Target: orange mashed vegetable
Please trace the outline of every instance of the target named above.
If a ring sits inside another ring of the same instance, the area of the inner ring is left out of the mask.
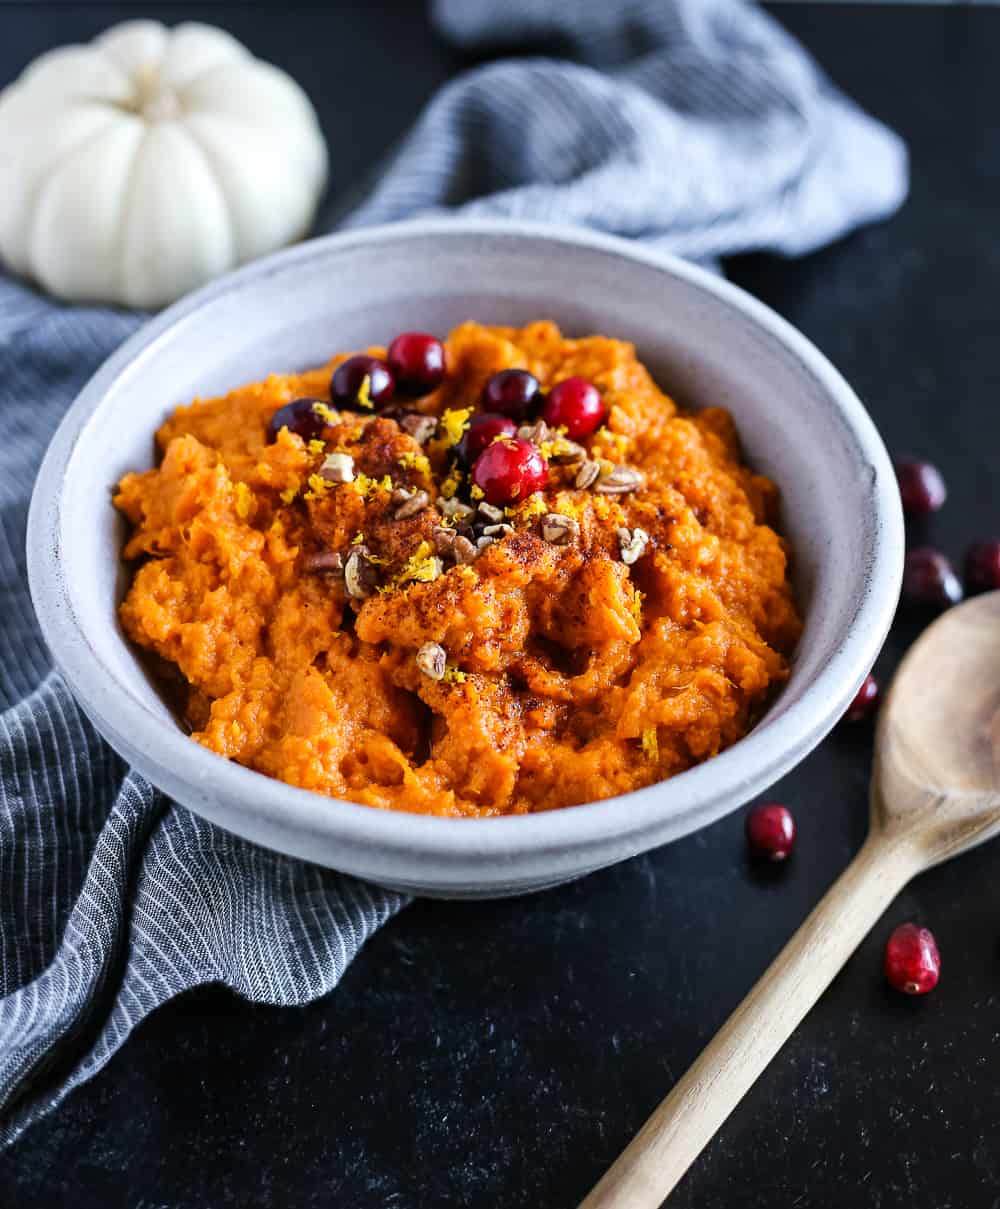
[[[124,476],[114,501],[132,527],[124,555],[136,568],[119,616],[129,637],[161,658],[182,694],[182,711],[195,739],[213,752],[295,786],[377,807],[440,815],[481,817],[531,812],[608,798],[669,777],[714,755],[747,733],[786,673],[801,628],[786,574],[786,546],[773,528],[777,488],[742,464],[733,419],[720,408],[685,415],[656,385],[629,343],[600,336],[567,340],[550,321],[516,330],[468,323],[453,330],[446,343],[449,373],[441,386],[406,409],[447,419],[423,447],[397,421],[402,413],[325,412],[322,438],[308,443],[284,428],[270,444],[266,425],[277,408],[301,396],[328,400],[331,365],[301,374],[281,375],[179,408],[156,433],[163,458],[156,469]],[[571,375],[586,377],[599,388],[609,409],[602,428],[582,442],[603,477],[620,464],[642,472],[642,486],[619,495],[574,486],[579,465],[559,465],[557,433],[546,490],[506,510],[504,532],[470,561],[455,564],[432,555],[441,529],[461,523],[434,505],[451,491],[449,451],[491,374],[511,366],[529,369],[545,388]],[[316,570],[337,551],[345,561],[357,545],[365,550],[381,582],[360,600],[346,590],[343,576]],[[330,451],[352,455],[357,478],[332,484],[318,474]],[[571,540],[558,544],[541,536],[547,512],[576,521]],[[418,667],[417,652],[430,642],[443,649],[446,669],[438,679]],[[403,490],[426,490],[430,506],[407,519],[395,519]],[[623,561],[620,528],[641,529],[646,543],[640,558]]]

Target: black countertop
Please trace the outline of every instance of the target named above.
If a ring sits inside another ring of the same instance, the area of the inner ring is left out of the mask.
[[[224,1206],[569,1209],[584,1194],[718,1027],[859,846],[865,827],[870,734],[838,731],[773,793],[795,810],[801,834],[794,860],[777,875],[762,877],[745,864],[741,813],[667,848],[567,887],[518,901],[474,904],[417,903],[367,945],[332,996],[302,1009],[257,1008],[215,989],[193,993],[154,1014],[99,1076],[0,1158],[0,1205],[96,1209]],[[933,456],[946,474],[952,496],[923,533],[957,558],[969,540],[1000,533],[997,294],[1000,289],[1000,141],[1000,10],[789,5],[776,10],[847,92],[907,138],[913,161],[912,197],[900,215],[801,262],[750,256],[731,262],[731,276],[790,318],[832,358],[865,398],[891,449]],[[673,1195],[675,1209],[773,1209],[778,1206],[967,1209],[1000,1205],[1000,911],[992,846],[919,878],[898,900]],[[458,63],[427,31],[419,5],[357,5],[311,10],[294,5],[147,5],[143,14],[217,22],[298,77],[316,101],[333,148],[336,180],[348,185]],[[85,38],[127,13],[121,6],[4,5],[0,17],[0,85],[54,42]],[[894,923],[913,918],[933,927],[943,952],[943,979],[935,993],[914,1002],[884,988],[881,948]],[[887,673],[916,631],[902,623],[878,663]]]

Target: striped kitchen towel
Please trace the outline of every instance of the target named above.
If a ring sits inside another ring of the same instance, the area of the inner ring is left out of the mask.
[[[575,223],[637,239],[701,262],[755,248],[796,256],[814,250],[859,225],[894,213],[907,195],[907,150],[898,137],[834,89],[795,40],[766,12],[737,0],[512,0],[434,0],[434,21],[451,42],[475,54],[504,50],[573,54],[576,63],[540,57],[506,58],[471,70],[444,87],[426,110],[370,194],[348,219],[351,224],[385,222],[446,208],[470,215]]]
[[[53,304],[21,284],[0,280],[0,628],[0,1147],[102,1067],[143,1017],[172,996],[205,982],[220,982],[253,1001],[300,1004],[332,989],[366,937],[403,905],[402,897],[249,845],[178,809],[122,763],[93,730],[50,667],[28,600],[23,547],[28,496],[45,444],[75,393],[106,356],[141,322],[141,315]],[[701,260],[752,247],[804,253],[859,223],[890,214],[906,194],[906,158],[899,140],[837,93],[771,17],[737,0],[506,0],[437,0],[433,16],[444,35],[468,51],[533,48],[547,58],[508,58],[472,69],[441,90],[348,223],[391,221],[438,209],[583,224],[643,239]],[[316,105],[343,103],[333,91]]]

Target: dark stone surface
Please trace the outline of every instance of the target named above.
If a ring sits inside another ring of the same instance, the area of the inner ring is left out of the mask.
[[[799,849],[788,869],[764,878],[745,865],[739,814],[657,853],[532,899],[477,905],[419,903],[392,923],[362,952],[333,996],[303,1009],[260,1009],[219,991],[196,992],[155,1014],[100,1076],[0,1159],[0,1204],[34,1209],[362,1206],[566,1209],[576,1204],[728,1014],[857,848],[864,832],[870,745],[865,729],[835,734],[775,791],[798,815]],[[792,319],[829,354],[864,396],[891,447],[935,458],[947,476],[952,498],[925,533],[955,557],[974,538],[999,534],[996,295],[1000,280],[1000,148],[996,136],[1000,12],[977,9],[792,7],[777,10],[843,87],[906,136],[913,154],[913,196],[901,215],[802,262],[741,257],[731,275]],[[984,848],[920,878],[902,895],[669,1201],[678,1209],[771,1209],[776,1206],[967,1209],[999,1205],[1000,930],[993,849]],[[426,30],[418,6],[359,5],[320,10],[216,5],[148,6],[147,13],[217,21],[300,78],[321,109],[341,184],[363,170],[371,152],[403,131],[417,107],[454,65]],[[91,34],[122,15],[120,8],[31,5],[0,14],[0,83],[46,45]],[[943,982],[926,1000],[910,1001],[883,988],[880,951],[891,927],[909,917],[933,926],[943,953]],[[917,630],[899,625],[878,666],[888,672]]]

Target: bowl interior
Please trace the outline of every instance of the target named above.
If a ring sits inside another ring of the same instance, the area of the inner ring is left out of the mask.
[[[743,293],[692,268],[601,236],[454,224],[402,226],[315,241],[249,267],[183,301],[148,326],[97,374],[68,418],[39,480],[38,529],[46,532],[53,556],[36,556],[32,579],[43,624],[58,661],[73,640],[87,645],[87,676],[110,677],[120,707],[103,711],[106,734],[126,719],[150,747],[148,722],[175,727],[171,712],[118,627],[115,610],[126,580],[119,555],[124,529],[109,500],[122,473],[154,464],[153,430],[175,406],[281,371],[320,364],[335,352],[388,341],[397,331],[414,328],[442,333],[467,318],[504,325],[551,317],[572,336],[598,332],[630,339],[663,388],[688,407],[720,405],[734,414],[749,463],[779,483],[783,500],[782,527],[792,546],[794,581],[806,624],[789,682],[750,737],[705,766],[631,797],[633,826],[648,804],[658,818],[703,809],[684,829],[709,820],[759,787],[764,764],[783,772],[775,745],[802,753],[825,733],[868,669],[891,617],[901,546],[889,461],[867,414],[837,374],[800,335]],[[797,707],[799,720],[776,732],[770,748],[761,736]],[[570,828],[534,817],[495,822]],[[439,821],[411,819],[396,829],[412,839],[415,826]],[[273,804],[286,787],[271,787],[260,796]],[[70,684],[88,702],[82,672]],[[595,808],[582,807],[554,813],[569,816]],[[857,636],[859,618],[873,633]],[[756,775],[734,761],[759,765]],[[611,812],[601,827],[615,829]]]
[[[825,386],[783,345],[741,312],[691,282],[596,249],[567,249],[530,239],[455,237],[400,239],[391,247],[350,246],[299,258],[218,295],[149,347],[112,385],[80,435],[64,484],[64,519],[74,536],[63,548],[73,608],[102,659],[145,710],[169,712],[117,625],[114,611],[128,577],[118,556],[125,530],[107,500],[123,473],[153,465],[153,431],[174,407],[268,375],[321,363],[335,352],[386,342],[398,331],[415,328],[442,333],[469,317],[485,323],[520,324],[539,318],[554,318],[568,335],[600,333],[631,339],[662,387],[687,407],[723,406],[735,415],[749,463],[782,487],[782,526],[792,546],[794,583],[807,623],[790,681],[767,717],[777,716],[798,686],[810,682],[831,656],[832,614],[843,608],[846,587],[858,591],[861,526],[834,522],[847,499],[859,508],[873,476],[846,421],[831,407]]]

